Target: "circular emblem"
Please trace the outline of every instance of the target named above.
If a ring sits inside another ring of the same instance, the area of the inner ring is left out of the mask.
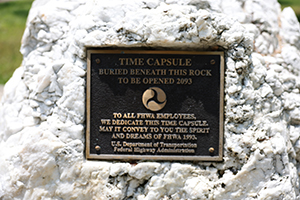
[[[152,87],[148,89],[143,93],[142,100],[143,103],[146,108],[152,111],[158,111],[162,109],[166,104],[167,100],[166,101],[166,96],[165,92],[161,89],[157,87]]]

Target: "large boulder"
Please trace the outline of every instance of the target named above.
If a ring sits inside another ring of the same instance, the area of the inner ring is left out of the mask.
[[[5,87],[0,109],[0,199],[6,200],[13,199],[81,199],[208,199],[233,200],[242,199],[299,199],[300,145],[300,76],[300,30],[298,21],[292,9],[286,8],[281,13],[280,6],[276,0],[156,0],[104,1],[82,0],[36,0],[31,8],[22,42],[21,52],[24,57],[21,67],[17,69]],[[125,162],[87,161],[85,157],[85,120],[86,46],[105,47],[150,47],[154,49],[196,50],[207,51],[216,50],[225,52],[225,109],[224,158],[223,162],[152,162],[141,161],[136,164]]]

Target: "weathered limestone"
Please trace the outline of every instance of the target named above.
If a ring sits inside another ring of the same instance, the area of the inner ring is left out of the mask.
[[[21,51],[24,56],[23,63],[6,85],[0,108],[0,199],[140,199],[272,199],[299,199],[300,145],[300,48],[300,26],[293,11],[289,8],[282,11],[276,0],[160,0],[103,1],[81,0],[36,0],[33,4],[22,41]],[[202,162],[198,163],[170,162],[140,162],[136,164],[121,162],[87,161],[84,156],[85,112],[85,83],[86,63],[85,46],[150,47],[155,49],[198,50],[220,50],[225,52],[226,62],[224,161],[219,163]]]

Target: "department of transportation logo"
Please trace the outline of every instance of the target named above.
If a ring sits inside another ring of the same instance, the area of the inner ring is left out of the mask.
[[[166,96],[165,92],[161,89],[157,87],[152,87],[148,89],[143,93],[142,99],[143,105],[148,109],[152,111],[158,111],[162,109],[166,104],[167,100],[166,101]]]

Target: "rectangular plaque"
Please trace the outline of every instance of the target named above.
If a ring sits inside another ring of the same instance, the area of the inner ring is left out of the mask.
[[[224,90],[224,59],[223,52],[172,51],[128,50],[87,49],[88,58],[87,69],[87,84],[86,155],[87,159],[120,160],[180,160],[203,161],[221,161],[223,156],[223,112]]]

